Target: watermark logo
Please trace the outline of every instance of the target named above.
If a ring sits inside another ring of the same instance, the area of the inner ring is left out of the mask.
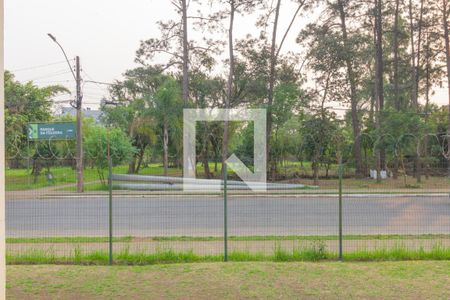
[[[205,122],[220,121],[252,121],[254,126],[254,167],[252,172],[234,153],[226,160],[227,165],[236,173],[251,190],[256,191],[266,191],[266,154],[266,109],[183,109],[183,168],[184,172],[183,183],[183,191],[190,191],[206,190],[211,191],[220,191],[222,182],[219,180],[214,180],[196,179],[195,171],[196,165],[196,122],[207,121]]]

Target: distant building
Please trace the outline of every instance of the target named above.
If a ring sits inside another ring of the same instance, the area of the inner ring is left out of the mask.
[[[102,111],[98,110],[93,110],[90,108],[84,108],[82,112],[83,112],[83,116],[88,118],[92,118],[94,119],[96,123],[100,123],[102,115]],[[72,107],[62,107],[61,110],[61,115],[63,116],[68,115],[76,117],[76,109]]]

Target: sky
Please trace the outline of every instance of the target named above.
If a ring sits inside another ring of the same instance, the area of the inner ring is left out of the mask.
[[[121,78],[121,74],[126,70],[138,66],[134,63],[135,51],[139,48],[139,41],[158,36],[159,30],[155,22],[177,18],[169,0],[41,0],[37,1],[23,0],[5,0],[5,68],[13,72],[19,81],[32,81],[38,85],[62,84],[72,91],[72,95],[62,95],[55,100],[64,106],[68,105],[65,101],[75,98],[75,83],[62,53],[56,44],[46,35],[51,32],[62,45],[70,59],[78,55],[81,61],[83,79],[108,82]],[[85,82],[83,86],[84,102],[85,107],[97,108],[101,98],[109,96],[105,86]],[[286,40],[284,51],[301,51],[301,46],[295,43],[295,37],[304,25],[312,20],[312,16],[304,16],[297,19]],[[235,29],[237,39],[250,33],[256,35],[259,31],[254,27],[255,19],[247,17],[237,17]],[[286,1],[282,9],[280,21],[280,32],[286,28],[296,6]],[[443,104],[447,102],[446,89],[436,89],[436,95],[432,97],[434,103]],[[191,33],[190,38],[202,37],[203,32]],[[203,12],[208,14],[208,8]]]

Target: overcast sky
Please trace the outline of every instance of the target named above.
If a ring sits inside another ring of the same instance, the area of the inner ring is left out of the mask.
[[[169,0],[41,0],[37,1],[23,0],[5,0],[5,68],[12,71],[20,81],[33,80],[37,85],[62,84],[75,91],[73,79],[60,50],[48,37],[46,33],[52,33],[63,46],[70,58],[80,55],[83,72],[83,79],[110,82],[115,79],[119,79],[124,71],[135,66],[134,59],[140,40],[158,36],[157,21],[171,19],[176,17]],[[102,96],[107,96],[105,88],[91,83],[87,83],[83,86],[85,106],[95,108]],[[285,46],[285,50],[297,51],[301,49],[295,42],[295,37],[304,24],[311,21],[311,15],[297,20]],[[249,33],[255,34],[259,31],[254,28],[254,18],[237,18],[236,36],[241,37]],[[295,6],[287,1],[283,8],[280,30],[286,28]],[[445,89],[438,89],[433,101],[444,105],[447,101]],[[74,98],[69,95],[64,98]]]

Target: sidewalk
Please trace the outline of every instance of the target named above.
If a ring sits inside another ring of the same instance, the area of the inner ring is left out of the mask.
[[[38,198],[43,196],[50,195],[54,193],[58,193],[58,190],[69,187],[75,186],[74,182],[69,184],[54,186],[49,186],[41,188],[35,189],[24,190],[10,191],[6,191],[5,194],[5,199],[8,200],[18,200],[27,199]]]
[[[376,190],[356,189],[344,190],[343,195],[347,197],[366,197],[387,196],[385,195],[400,197],[423,197],[450,196],[450,188],[448,189],[420,189],[415,190],[407,189],[384,189]],[[6,199],[11,200],[31,199],[36,198],[42,199],[47,198],[64,198],[83,197],[83,198],[100,196],[101,197],[107,197],[109,193],[106,191],[92,191],[81,193],[82,194],[72,191],[59,191],[54,188],[42,188],[44,189],[12,192],[7,192]],[[338,190],[326,189],[319,189],[315,190],[273,190],[269,192],[235,191],[229,191],[228,196],[244,196],[267,197],[271,196],[286,197],[321,197],[325,196],[334,197],[338,197]],[[223,193],[198,192],[166,191],[139,191],[113,190],[113,197],[122,196],[138,197],[153,196],[177,196],[204,195],[221,196]]]
[[[52,186],[29,190],[11,191],[6,191],[6,200],[36,199],[60,197],[84,197],[95,196],[108,197],[109,191],[88,191],[80,194],[75,191],[71,191],[63,190],[69,187],[75,187],[74,183],[64,185]],[[445,196],[450,195],[450,186],[447,188],[379,188],[375,189],[365,188],[343,188],[343,195],[353,197],[361,197],[377,195],[416,196],[426,197]],[[337,188],[286,190],[271,190],[267,192],[254,192],[250,190],[229,190],[227,195],[234,196],[256,196],[260,197],[277,195],[275,196],[288,196],[298,197],[307,196],[338,196],[338,188]],[[175,196],[192,195],[214,195],[221,196],[222,192],[215,192],[199,191],[195,192],[171,191],[145,191],[113,190],[113,196],[129,196],[133,197],[146,196],[166,196],[171,195]]]

